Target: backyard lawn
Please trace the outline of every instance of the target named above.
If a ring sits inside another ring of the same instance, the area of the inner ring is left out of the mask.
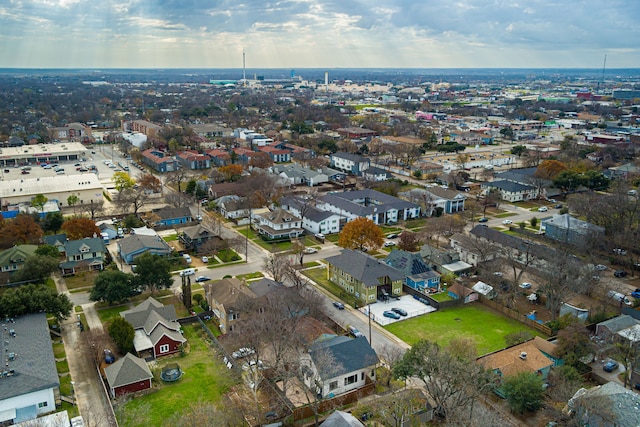
[[[478,356],[486,354],[506,347],[505,336],[511,332],[527,331],[534,335],[544,336],[543,335],[521,323],[500,314],[480,304],[473,304],[460,307],[456,307],[393,323],[384,328],[411,345],[422,339],[434,341],[441,345],[446,346],[451,339],[458,337],[468,337],[473,339],[477,345]]]
[[[123,407],[117,410],[120,425],[128,427],[165,426],[173,415],[184,411],[190,404],[199,403],[216,403],[234,385],[239,384],[239,379],[218,358],[213,356],[212,351],[202,337],[203,332],[199,325],[184,325],[184,334],[189,343],[188,354],[184,357],[177,357],[157,360],[160,369],[169,363],[175,362],[179,364],[184,373],[183,377],[175,383],[164,383],[154,380],[154,392],[147,395],[139,396],[125,403]]]

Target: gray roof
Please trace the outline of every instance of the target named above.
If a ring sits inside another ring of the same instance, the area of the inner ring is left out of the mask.
[[[378,175],[384,175],[388,178],[392,178],[394,176],[389,172],[381,168],[377,167],[369,167],[362,173],[365,175],[373,175],[371,176]]]
[[[499,189],[503,191],[515,193],[532,190],[535,188],[529,185],[525,185],[515,182],[503,180],[498,180],[481,184],[482,187],[495,188]]]
[[[86,252],[106,252],[106,247],[105,247],[103,239],[97,237],[95,238],[86,238],[78,240],[67,241],[65,244],[65,251],[68,257],[75,254],[81,254],[80,250],[84,245],[90,249]]]
[[[429,272],[433,272],[426,262],[423,259],[420,253],[414,253],[403,250],[393,249],[389,255],[385,258],[385,262],[406,276],[411,276]],[[426,277],[433,277],[439,275],[434,272],[436,274]]]
[[[363,427],[364,425],[355,417],[349,413],[337,410],[328,417],[325,421],[320,424],[321,427]]]
[[[139,358],[128,352],[124,357],[105,367],[104,372],[110,387],[115,388],[124,386],[153,378],[153,375],[144,359]]]
[[[162,319],[168,321],[175,321],[177,318],[174,305],[168,305],[166,306],[151,297],[150,297],[130,310],[121,311],[120,315],[136,329],[144,328],[147,321],[151,313],[154,312]]]
[[[49,235],[47,235],[43,236],[43,240],[44,244],[55,246],[63,245],[67,242],[67,238],[66,234],[62,233],[61,234]]]
[[[401,211],[407,209],[418,208],[419,205],[370,189],[365,190],[347,191],[338,193],[328,194],[318,198],[326,203],[337,207],[352,214],[363,217],[374,214],[374,212],[382,213],[392,209]],[[365,204],[358,201],[363,200],[375,201],[377,203],[371,203]]]
[[[322,338],[311,344],[309,352],[312,359],[318,370],[321,377],[325,376],[329,378],[332,378],[356,371],[376,365],[379,361],[378,356],[364,336],[356,338],[352,338],[345,336],[334,336],[330,338]],[[324,354],[329,354],[333,366],[327,366],[323,359]]]
[[[589,425],[614,425],[618,427],[635,427],[640,426],[640,396],[632,391],[614,382],[608,382],[606,384],[588,389],[579,389],[569,403],[569,407],[572,407],[575,399],[603,401],[604,404],[594,406],[587,403],[588,407],[592,408],[588,416]],[[603,412],[602,417],[606,423],[600,423],[601,419],[598,408]]]
[[[323,211],[312,206],[309,206],[305,213],[305,218],[311,221],[318,223],[324,221],[332,216],[338,214],[331,212],[327,211]]]
[[[355,162],[367,162],[371,161],[367,158],[361,155],[351,153],[343,152],[337,152],[333,154],[332,153],[331,158],[336,157],[341,158]]]
[[[606,328],[613,333],[615,333],[633,326],[639,324],[640,322],[632,317],[628,315],[621,315],[599,323],[596,325],[599,327],[601,326]]]
[[[374,287],[381,284],[380,278],[388,277],[393,281],[404,279],[404,275],[394,268],[386,264],[382,261],[361,252],[348,249],[343,249],[340,255],[327,258],[326,262],[345,272],[364,284],[365,286]]]
[[[557,255],[556,250],[548,246],[535,243],[513,236],[507,234],[482,225],[476,225],[470,232],[470,234],[497,243],[502,246],[520,250],[525,250],[526,246],[530,245],[529,251],[538,258],[549,260],[555,259]]]
[[[450,189],[446,189],[439,187],[429,187],[424,190],[420,190],[431,194],[439,198],[447,200],[453,200],[462,198],[464,199],[468,198],[463,194],[459,192]]]
[[[48,324],[45,313],[35,313],[16,318],[14,323],[8,322],[4,323],[9,331],[14,330],[15,336],[6,333],[2,340],[9,343],[5,348],[5,354],[16,353],[15,360],[9,362],[9,370],[14,370],[14,374],[0,380],[0,400],[3,400],[42,390],[58,387],[60,383],[56,367]]]
[[[165,207],[163,208],[153,210],[153,213],[159,217],[162,220],[181,218],[191,218],[191,210],[187,207],[177,208]]]
[[[261,297],[270,293],[275,290],[283,288],[283,284],[268,278],[263,278],[257,281],[253,281],[248,284],[250,289],[257,297]]]
[[[214,236],[213,232],[201,224],[196,225],[182,228],[179,230],[190,238],[190,239],[207,238]]]
[[[171,248],[163,239],[158,236],[152,236],[133,234],[119,241],[120,252],[125,255],[138,252],[144,250],[154,250],[154,252],[166,252],[167,254],[172,252]]]
[[[596,233],[601,234],[605,231],[604,227],[598,226],[585,221],[580,220],[568,214],[564,214],[560,215],[554,215],[551,218],[542,220],[542,225],[551,225],[562,230],[569,230],[570,232],[582,234]]]

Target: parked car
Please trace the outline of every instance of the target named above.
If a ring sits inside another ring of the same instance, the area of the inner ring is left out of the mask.
[[[559,209],[560,209],[564,206],[561,204],[556,204],[554,207],[554,208]]]
[[[506,219],[502,221],[502,224],[507,225],[508,225],[512,224],[512,220]]]
[[[620,255],[627,255],[627,251],[621,248],[614,248],[613,251],[615,254]]]
[[[305,247],[303,251],[304,254],[310,254],[317,253],[318,251],[318,249],[311,247]]]
[[[395,246],[396,243],[392,241],[388,240],[384,242],[384,246],[386,247]]]
[[[481,218],[477,221],[480,223],[484,223],[488,222],[488,218],[484,217]]]
[[[364,336],[358,329],[353,326],[349,326],[348,329],[349,334],[356,338]]]
[[[211,278],[206,276],[198,276],[195,280],[195,282],[203,282],[211,280]]]
[[[538,212],[547,212],[548,210],[548,208],[544,206],[543,206],[539,208],[538,207]]]
[[[607,267],[605,265],[599,264],[594,267],[596,271],[603,271],[607,269]]]
[[[344,310],[345,308],[344,304],[343,303],[338,301],[334,301],[333,303],[334,307],[335,307],[340,310]]]
[[[246,357],[251,355],[255,353],[255,350],[250,348],[244,347],[243,347],[232,353],[232,357],[236,359],[238,359]]]
[[[383,316],[388,318],[395,319],[397,319],[396,320],[401,318],[399,314],[398,314],[393,311],[384,311],[383,314]]]
[[[627,275],[626,271],[622,270],[617,270],[614,272],[614,276],[618,278],[623,278],[627,276]]]
[[[524,282],[520,284],[519,287],[523,289],[530,289],[532,285],[532,284],[528,282]]]
[[[394,233],[391,233],[386,236],[387,239],[394,239],[398,237],[398,234]]]
[[[206,256],[204,256],[201,258],[203,263],[208,264],[209,262],[209,258]]]
[[[619,366],[617,362],[613,360],[608,360],[603,366],[603,370],[606,372],[612,372],[618,369],[618,365]]]
[[[631,296],[635,298],[640,299],[640,288],[636,288],[636,290],[632,292],[631,291]]]
[[[408,315],[408,314],[405,309],[399,308],[395,308],[395,307],[390,310],[398,314],[403,317]]]
[[[107,364],[110,364],[114,362],[115,360],[115,358],[111,350],[109,349],[104,349],[104,359]]]

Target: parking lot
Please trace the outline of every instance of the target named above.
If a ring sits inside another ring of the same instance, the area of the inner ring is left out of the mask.
[[[410,295],[404,295],[397,300],[392,298],[385,302],[380,301],[365,307],[359,309],[363,314],[367,315],[368,307],[371,307],[371,319],[383,326],[406,319],[435,311],[434,307],[422,303],[415,299]],[[393,308],[398,308],[404,310],[407,314],[407,316],[400,316],[400,319],[392,319],[383,315],[384,311],[389,311]]]

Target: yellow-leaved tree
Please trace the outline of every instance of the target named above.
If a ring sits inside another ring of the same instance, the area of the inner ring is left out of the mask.
[[[339,236],[338,245],[345,248],[362,250],[366,248],[368,250],[377,250],[382,246],[384,239],[384,235],[382,229],[375,224],[372,220],[363,217],[359,217],[345,225]]]

